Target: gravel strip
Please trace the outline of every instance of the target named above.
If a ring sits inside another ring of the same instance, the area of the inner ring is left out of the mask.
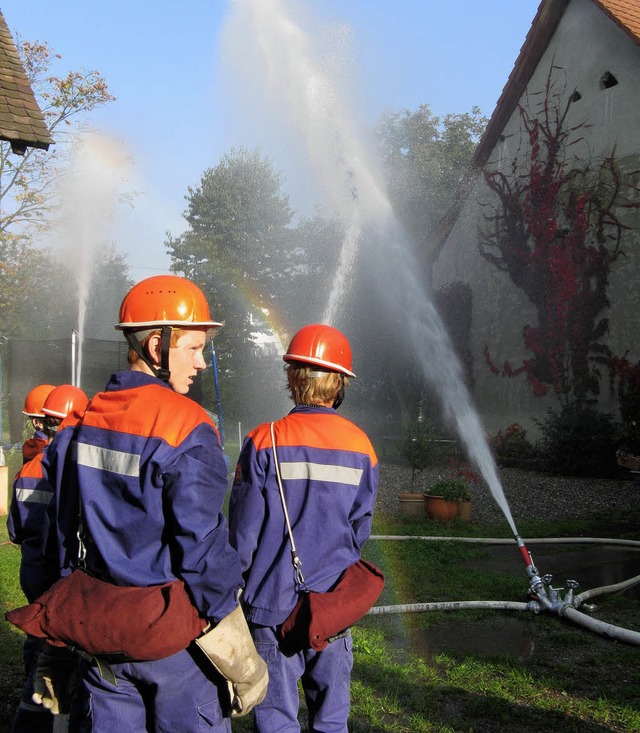
[[[587,517],[611,509],[637,508],[640,498],[640,483],[630,480],[582,478],[549,475],[512,468],[501,468],[499,473],[505,497],[515,522],[521,519],[546,520]],[[416,476],[415,486],[411,489],[411,469],[401,464],[381,461],[379,486],[376,506],[377,510],[390,514],[397,514],[399,510],[398,493],[405,491],[423,491],[439,477],[438,469],[426,469]],[[505,515],[485,483],[470,485],[473,496],[472,521],[485,522],[497,522],[505,519]],[[441,474],[447,476],[446,468]]]

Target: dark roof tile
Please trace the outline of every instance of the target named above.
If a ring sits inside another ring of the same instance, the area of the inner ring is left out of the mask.
[[[54,142],[44,120],[42,113],[38,105],[21,62],[14,42],[3,15],[0,10],[0,139],[9,141],[17,150],[26,146],[46,149]]]

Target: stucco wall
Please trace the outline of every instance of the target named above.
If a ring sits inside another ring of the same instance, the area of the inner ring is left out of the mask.
[[[567,124],[572,126],[586,121],[590,126],[580,130],[583,141],[571,148],[573,154],[582,157],[601,158],[610,154],[615,146],[615,155],[626,170],[640,169],[640,46],[601,12],[590,0],[572,0],[520,102],[529,107],[540,103],[551,67],[555,65],[564,71],[555,73],[555,90],[563,90],[565,101],[576,88],[582,97],[572,105]],[[494,363],[501,367],[506,359],[516,369],[530,354],[523,345],[522,329],[525,324],[537,325],[535,309],[507,276],[478,255],[477,230],[481,217],[481,204],[492,200],[493,195],[480,179],[471,194],[434,267],[434,287],[456,280],[468,282],[473,290],[473,319],[471,339],[475,377],[474,398],[487,432],[493,433],[513,422],[520,422],[533,438],[537,433],[533,419],[543,417],[548,407],[558,405],[554,397],[534,397],[525,375],[510,379],[497,377],[489,371],[482,352],[487,345]],[[626,212],[625,223],[631,228],[623,240],[624,254],[612,265],[609,292],[611,306],[608,313],[611,328],[606,340],[614,354],[621,355],[628,351],[634,361],[640,357],[640,214]],[[524,143],[520,131],[520,119],[517,111],[505,126],[503,137],[489,157],[490,166],[509,172],[512,159]],[[616,406],[609,393],[607,379],[604,373],[600,408],[614,412]],[[619,83],[608,89],[602,88],[601,81],[608,71]]]

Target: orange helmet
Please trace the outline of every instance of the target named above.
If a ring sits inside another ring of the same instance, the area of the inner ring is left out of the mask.
[[[84,411],[89,401],[87,396],[81,388],[69,384],[65,384],[55,388],[48,396],[42,408],[43,415],[58,418],[64,418],[74,410],[79,412]]]
[[[26,396],[23,410],[23,414],[30,418],[43,417],[42,407],[47,397],[55,387],[54,385],[46,384],[42,384],[33,388]]]
[[[294,335],[283,358],[285,362],[294,361],[319,366],[345,375],[349,377],[355,377],[352,368],[352,352],[347,338],[339,331],[331,326],[320,324],[312,324],[303,327]]]
[[[123,299],[120,309],[119,322],[115,328],[122,330],[139,330],[165,326],[173,326],[185,328],[194,327],[220,327],[222,323],[212,320],[206,299],[202,291],[191,281],[175,275],[160,275],[148,278],[136,284]]]

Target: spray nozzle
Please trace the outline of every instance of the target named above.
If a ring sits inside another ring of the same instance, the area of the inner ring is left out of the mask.
[[[528,575],[532,577],[537,575],[537,570],[533,561],[532,557],[526,547],[522,538],[517,535],[515,537],[517,544],[526,566]]]

